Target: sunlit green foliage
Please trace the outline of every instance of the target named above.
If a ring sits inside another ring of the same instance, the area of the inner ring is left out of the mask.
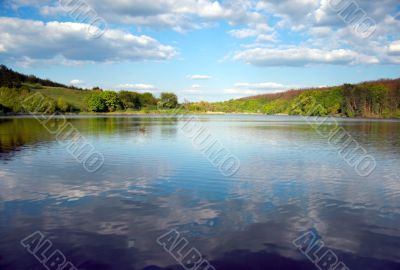
[[[230,113],[254,113],[277,114],[323,116],[366,117],[398,117],[400,108],[400,80],[388,80],[381,83],[381,81],[356,85],[345,84],[344,86],[318,89],[303,90],[291,95],[279,94],[259,96],[257,97],[213,103],[209,105],[205,103],[201,102],[190,104],[190,110],[201,112],[206,111]]]
[[[157,99],[150,93],[144,93],[142,94],[135,92],[122,91],[118,93],[113,91],[106,91],[96,90],[94,91],[90,91],[86,98],[87,110],[90,112],[114,112],[118,110],[138,110],[146,108],[147,109],[151,108],[156,110]]]
[[[87,108],[88,111],[93,112],[105,112],[107,108],[107,106],[105,100],[102,95],[102,92],[98,91],[93,91],[93,92],[89,94],[86,98]]]
[[[119,92],[119,98],[120,98],[123,109],[127,110],[128,109],[133,109],[137,110],[141,108],[140,95],[139,93],[135,92],[126,91],[123,91]]]
[[[141,106],[142,107],[152,108],[156,108],[156,107],[158,100],[154,97],[152,93],[151,93],[145,92],[147,93],[140,94],[139,98]]]
[[[116,111],[116,110],[121,108],[121,102],[119,98],[117,93],[113,91],[103,91],[105,92],[101,92],[101,96],[103,99],[107,108],[107,111],[112,112]]]
[[[160,101],[158,102],[159,108],[166,109],[172,109],[177,107],[178,103],[178,97],[173,93],[169,93],[163,92],[165,93],[161,93]]]

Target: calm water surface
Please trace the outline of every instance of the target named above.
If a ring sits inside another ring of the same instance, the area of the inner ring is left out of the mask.
[[[288,269],[318,269],[291,244],[301,233],[311,228],[316,229],[324,242],[350,269],[369,270],[400,270],[400,121],[339,120],[341,125],[377,160],[376,170],[368,177],[361,177],[346,163],[332,146],[301,118],[250,116],[202,116],[198,121],[233,154],[239,158],[241,165],[238,173],[231,177],[223,176],[182,131],[183,121],[159,117],[126,117],[72,118],[68,120],[106,158],[103,167],[95,173],[89,173],[33,118],[0,119],[0,270],[29,269],[46,269],[20,245],[21,239],[39,230],[80,270],[91,269],[184,269],[156,242],[156,238],[172,229],[179,231],[217,270]]]

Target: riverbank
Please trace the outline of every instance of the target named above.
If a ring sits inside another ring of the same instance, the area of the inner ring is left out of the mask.
[[[274,114],[249,113],[235,112],[228,113],[220,112],[201,112],[191,111],[183,113],[177,113],[173,110],[168,111],[150,111],[146,112],[140,111],[132,111],[126,112],[122,111],[103,113],[98,113],[88,112],[56,114],[56,118],[64,118],[62,117],[71,118],[92,118],[90,117],[98,118],[127,117],[131,116],[152,117],[161,117],[165,116],[172,117],[181,115],[196,116],[230,116],[244,116],[275,117],[288,118],[297,117],[305,120],[310,116],[304,115]],[[328,117],[334,119],[348,120],[373,121],[400,121],[400,117],[348,117],[337,115],[331,116],[324,116],[320,118]],[[0,119],[26,118],[30,118],[36,116],[46,116],[50,118],[54,115],[46,114],[48,115],[38,114],[14,114],[0,115]],[[317,117],[316,115],[311,117]]]

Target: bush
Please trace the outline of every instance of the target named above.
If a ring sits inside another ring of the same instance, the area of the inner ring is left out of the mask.
[[[149,107],[156,106],[158,101],[157,100],[153,95],[154,94],[150,93],[146,92],[146,93],[141,94],[139,98],[140,99],[140,103],[142,107]]]
[[[87,106],[88,111],[93,112],[105,112],[107,108],[106,103],[100,92],[94,92],[88,95],[86,100]]]
[[[113,112],[121,108],[121,101],[117,93],[112,91],[93,91],[87,96],[86,101],[88,111],[95,112]]]
[[[111,112],[113,112],[121,108],[121,102],[119,98],[117,93],[112,91],[105,91],[100,94],[104,101],[108,111]]]
[[[136,110],[141,108],[140,98],[140,94],[136,92],[122,91],[118,93],[118,95],[122,105],[123,109],[134,109]]]
[[[159,108],[164,109],[171,109],[176,108],[178,104],[178,100],[177,96],[173,93],[161,93],[161,97],[159,102],[158,103]]]

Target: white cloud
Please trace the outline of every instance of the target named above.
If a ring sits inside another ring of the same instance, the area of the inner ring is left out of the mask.
[[[261,83],[235,83],[234,86],[236,88],[244,89],[248,89],[267,90],[265,91],[274,90],[282,90],[290,88],[290,86],[287,86],[279,83],[271,82],[263,82]]]
[[[276,32],[275,32],[271,34],[262,34],[258,35],[257,39],[256,40],[257,43],[273,43],[278,42],[278,38]]]
[[[208,80],[212,78],[211,76],[207,75],[189,75],[186,77],[192,80]]]
[[[286,90],[292,89],[297,87],[274,82],[249,83],[247,82],[239,82],[234,84],[232,88],[225,89],[223,93],[231,95],[236,95],[237,97],[241,97],[254,95],[258,95],[268,93],[273,93],[282,92]]]
[[[216,26],[219,22],[229,25],[228,34],[235,38],[242,39],[247,44],[241,44],[242,51],[235,54],[235,58],[257,65],[289,65],[300,66],[310,64],[356,64],[395,63],[399,61],[393,40],[399,40],[400,18],[399,11],[400,5],[399,0],[384,0],[380,1],[360,0],[355,1],[362,10],[377,23],[377,28],[373,36],[367,40],[356,35],[351,27],[328,5],[332,0],[182,0],[136,0],[132,1],[122,0],[85,0],[94,11],[112,25],[122,24],[137,27],[138,31],[153,29],[171,29],[179,32]],[[138,41],[150,37],[136,36],[136,41],[125,39],[125,35],[135,36],[126,32],[119,31],[119,34],[109,34],[101,43],[90,43],[84,38],[75,37],[62,42],[70,49],[62,46],[58,51],[50,46],[56,43],[51,36],[56,34],[41,34],[31,30],[34,34],[28,35],[33,44],[29,45],[24,38],[25,34],[18,34],[19,29],[24,29],[25,25],[19,25],[6,33],[18,42],[13,45],[3,40],[6,35],[0,36],[0,61],[5,54],[11,54],[17,62],[29,63],[38,61],[37,52],[42,52],[41,62],[50,60],[49,54],[55,54],[65,62],[89,61],[160,60],[169,59],[177,53],[173,47],[163,45],[154,39],[144,49]],[[43,16],[60,16],[71,19],[62,7],[58,5],[59,1],[41,0],[7,0],[8,6],[15,8],[22,6],[32,6],[38,8]],[[26,47],[26,51],[30,49],[35,55],[25,54],[23,49],[13,55],[9,47],[18,47],[19,39],[25,43],[19,47]],[[43,50],[34,47],[38,42],[37,36],[49,45],[42,44]],[[93,51],[79,53],[77,48],[87,48],[94,47]],[[58,31],[64,35],[72,35],[72,32]],[[277,57],[265,53],[278,53]],[[0,34],[4,27],[0,24]],[[265,50],[265,46],[269,46],[270,51]],[[343,2],[350,3],[353,1],[349,0]],[[254,51],[248,51],[251,46]],[[75,30],[74,35],[79,35]]]
[[[50,0],[4,0],[4,3],[6,7],[9,7],[13,9],[18,9],[21,7],[28,6],[39,7],[44,5],[48,5],[50,2]]]
[[[376,57],[364,55],[348,49],[326,50],[301,47],[293,47],[291,48],[258,48],[250,49],[238,52],[234,55],[234,59],[241,60],[253,65],[262,66],[303,66],[311,64],[340,64],[344,65],[353,64],[376,64],[380,62]]]
[[[244,89],[228,88],[230,89],[225,89],[224,92],[226,94],[232,95],[236,95],[237,97],[241,96],[245,96],[258,95],[263,93],[262,91],[249,89]]]
[[[123,89],[136,90],[140,90],[147,91],[156,90],[156,87],[154,85],[141,83],[136,83],[138,84],[121,84],[116,87],[119,89]]]
[[[249,28],[236,29],[234,30],[229,31],[229,35],[230,34],[235,37],[241,39],[252,37],[255,37],[270,31],[273,30],[265,23],[251,23],[253,24],[249,24]]]
[[[319,5],[319,1],[313,0],[266,0],[257,2],[257,9],[272,12],[276,16],[283,18],[284,23],[282,24],[287,24],[295,22],[295,25],[298,25],[309,17],[310,17],[313,12]]]
[[[191,87],[194,89],[198,89],[202,87],[201,86],[197,84],[193,84]]]
[[[396,64],[400,61],[395,50],[396,44],[391,44],[391,39],[399,40],[400,19],[398,11],[400,7],[399,0],[384,0],[380,2],[366,0],[352,1],[342,1],[346,7],[352,3],[356,3],[355,7],[361,9],[367,16],[377,23],[377,27],[374,33],[374,27],[366,29],[366,33],[373,32],[372,36],[366,39],[359,31],[355,31],[354,24],[346,24],[343,19],[349,14],[338,14],[330,5],[331,0],[265,0],[257,2],[256,9],[259,13],[268,14],[274,18],[276,23],[270,25],[273,33],[258,31],[253,27],[231,30],[230,34],[240,38],[255,37],[255,43],[242,46],[244,48],[253,48],[253,50],[245,49],[234,54],[234,58],[242,60],[254,65],[265,66],[302,66],[312,64],[340,64],[344,65],[361,64]],[[294,39],[279,39],[283,32],[287,38],[287,32],[298,37]],[[263,45],[270,45],[267,50]],[[256,25],[261,24],[257,21]]]
[[[144,35],[136,36],[124,31],[116,30],[107,30],[102,37],[95,40],[88,38],[87,33],[88,25],[79,23],[61,22],[54,21],[45,23],[45,22],[4,17],[0,19],[0,47],[2,47],[4,52],[0,53],[0,60],[19,61],[26,59],[33,61],[47,61],[58,58],[64,59],[68,61],[83,62],[101,62],[124,61],[161,60],[166,60],[170,59],[176,55],[176,51],[173,47],[161,44],[156,40],[150,37]]]
[[[72,85],[78,86],[84,84],[84,81],[77,79],[73,79],[75,80],[71,80],[70,83]]]
[[[121,23],[129,25],[142,26],[154,28],[165,28],[172,29],[179,32],[194,29],[202,28],[208,26],[212,23],[223,20],[233,24],[252,22],[259,20],[263,16],[251,9],[254,5],[252,1],[236,0],[223,1],[209,0],[152,0],[154,1],[142,0],[129,1],[123,0],[85,0],[90,7],[97,12],[99,16],[111,23]],[[63,14],[63,10],[59,8],[58,2],[51,4],[41,4],[40,11],[42,15],[54,16],[58,14]],[[24,1],[18,5],[30,5],[24,0],[10,0],[15,2]]]
[[[195,89],[191,88],[193,89],[188,89],[181,91],[184,93],[194,95],[202,94],[203,92],[203,91],[199,89]]]
[[[229,31],[229,35],[230,34],[235,37],[241,39],[257,36],[258,34],[258,33],[255,29],[251,29],[248,28],[244,29],[237,29]]]
[[[390,54],[394,54],[395,55],[400,54],[400,40],[392,42],[389,46],[389,52]]]

